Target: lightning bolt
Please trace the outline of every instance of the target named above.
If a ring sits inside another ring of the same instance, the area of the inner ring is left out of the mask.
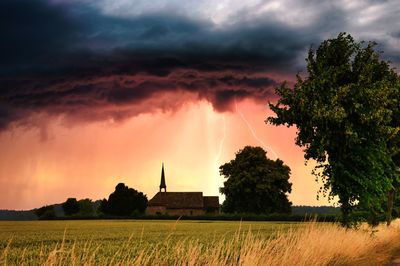
[[[224,113],[222,118],[223,120],[223,135],[219,143],[218,153],[216,155],[214,163],[215,165],[215,169],[217,170],[216,187],[220,187],[222,184],[221,178],[219,172],[219,168],[220,162],[219,162],[221,158],[223,147],[225,141],[226,135],[226,122],[225,115]]]
[[[238,109],[238,106],[235,98],[235,108],[237,113],[239,114],[241,118],[245,123],[249,129],[254,138],[261,144],[263,148],[268,150],[272,152],[276,159],[278,159],[278,156],[276,152],[269,146],[264,143],[257,135],[255,131],[248,121],[247,120],[242,112]]]
[[[222,154],[223,145],[226,137],[226,125],[225,114],[223,114],[223,136],[220,141],[219,145],[219,149],[217,155],[215,159],[216,165],[218,165],[220,159]]]

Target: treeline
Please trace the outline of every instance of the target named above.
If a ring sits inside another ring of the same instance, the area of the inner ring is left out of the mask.
[[[93,201],[90,198],[78,200],[75,198],[68,198],[64,203],[44,206],[33,210],[38,219],[44,220],[59,219],[80,219],[122,217],[129,217],[143,215],[147,206],[147,197],[143,193],[128,187],[124,183],[120,183],[115,187],[115,191],[109,195],[108,199]]]
[[[20,221],[31,220],[35,220],[38,218],[36,214],[35,214],[33,210],[26,210],[22,211],[12,210],[0,210],[0,220],[16,220]]]
[[[310,219],[316,219],[319,221],[325,221],[330,222],[339,220],[340,207],[324,206],[291,206],[292,214],[248,214],[250,213],[232,214],[222,213],[219,215],[188,216],[146,215],[142,212],[133,210],[129,213],[122,215],[117,215],[103,212],[104,204],[104,200],[93,201],[89,199],[76,200],[75,198],[68,198],[65,203],[44,206],[37,209],[26,211],[16,211],[0,210],[0,220],[35,220],[39,219],[44,220],[71,219],[69,220],[80,219],[145,219],[171,220],[175,219],[192,220],[224,220],[269,221],[306,221]],[[366,212],[360,215],[367,216]],[[66,213],[64,208],[66,208]]]
[[[65,203],[59,204],[47,205],[33,210],[33,214],[34,213],[38,219],[47,220],[66,217],[70,216],[85,217],[95,217],[99,216],[99,207],[101,203],[101,200],[93,201],[87,198],[79,200],[79,201],[74,198],[68,198]]]
[[[188,216],[151,215],[146,215],[137,211],[132,211],[131,213],[123,215],[112,215],[102,212],[102,200],[93,201],[89,199],[84,199],[76,201],[83,208],[76,212],[66,214],[63,207],[72,204],[72,209],[76,208],[75,201],[76,199],[69,198],[62,204],[57,204],[45,206],[37,209],[24,211],[0,210],[0,220],[64,220],[87,219],[135,219],[174,220],[201,220],[242,221],[304,221],[315,220],[321,222],[336,222],[341,220],[340,207],[326,206],[291,206],[292,214],[281,214],[277,213],[267,214],[261,214],[239,213],[232,214],[222,213],[218,215]],[[359,210],[354,214],[360,221],[367,221],[370,217],[368,211]],[[376,218],[380,221],[385,221],[385,216],[382,215]],[[399,217],[399,213],[396,208],[396,212],[393,213],[394,217]]]

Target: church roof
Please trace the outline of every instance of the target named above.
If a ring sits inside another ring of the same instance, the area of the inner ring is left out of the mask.
[[[176,209],[195,208],[193,209],[199,208],[203,208],[204,206],[203,200],[203,196],[202,192],[159,192],[148,202],[148,206],[164,206],[169,209]]]

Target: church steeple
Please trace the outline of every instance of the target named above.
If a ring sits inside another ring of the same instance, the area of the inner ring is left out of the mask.
[[[161,192],[163,188],[165,193],[166,191],[166,184],[165,177],[164,168],[164,164],[162,164],[161,178],[160,187],[160,192]]]

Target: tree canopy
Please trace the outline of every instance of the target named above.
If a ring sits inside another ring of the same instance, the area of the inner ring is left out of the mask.
[[[86,199],[82,199],[78,201],[79,207],[79,214],[83,216],[92,216],[95,214],[94,203],[91,199],[87,198]]]
[[[114,192],[110,194],[108,200],[104,199],[101,203],[100,210],[105,214],[117,216],[130,216],[135,212],[140,213],[144,213],[147,206],[147,197],[143,193],[136,190],[127,186],[123,183],[119,183],[115,188]]]
[[[223,212],[230,213],[254,213],[258,214],[273,213],[290,213],[291,209],[291,203],[287,198],[286,193],[291,193],[291,184],[288,180],[290,175],[290,168],[278,159],[274,161],[266,157],[266,151],[259,147],[246,146],[236,154],[235,159],[219,167],[221,175],[225,177],[224,187],[220,188],[220,192],[226,196],[226,198],[222,206]]]
[[[54,206],[50,205],[46,205],[36,209],[34,209],[34,213],[38,216],[39,220],[50,220],[55,218],[56,217],[55,213]]]
[[[62,207],[64,211],[65,215],[69,216],[75,214],[77,214],[80,210],[80,206],[76,198],[68,198],[62,205]]]
[[[380,59],[380,53],[375,51],[376,43],[356,42],[349,34],[341,33],[336,38],[323,41],[317,50],[310,48],[307,60],[308,77],[302,78],[299,74],[293,89],[284,84],[276,89],[276,94],[281,97],[276,104],[270,103],[270,107],[275,113],[277,117],[270,117],[266,120],[275,125],[297,126],[296,144],[303,147],[306,159],[314,159],[318,163],[313,173],[323,180],[322,192],[330,198],[338,195],[344,217],[344,223],[349,226],[349,216],[354,206],[361,202],[373,208],[377,207],[388,191],[392,189],[399,178],[395,171],[394,155],[398,150],[399,122],[399,77],[390,67],[389,63]]]

